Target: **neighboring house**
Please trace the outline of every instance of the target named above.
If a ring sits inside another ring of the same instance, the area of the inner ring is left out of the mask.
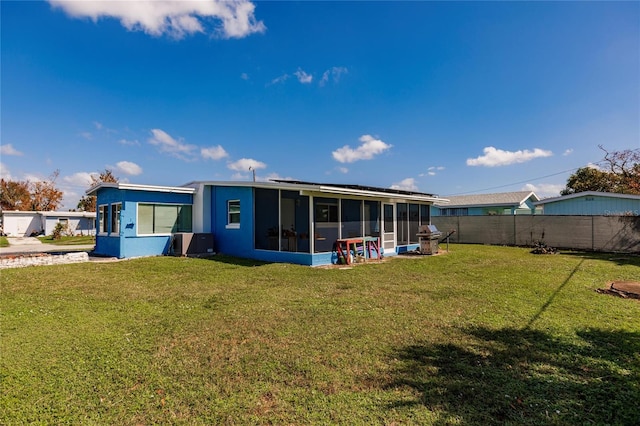
[[[518,192],[511,192],[488,194],[465,195],[445,197],[450,201],[448,203],[435,201],[431,211],[433,216],[467,216],[490,215],[508,215],[535,214],[535,202],[539,201],[538,197],[534,192],[528,191],[520,191]]]
[[[175,249],[175,241],[181,233],[212,233],[215,241],[215,251],[234,256],[266,261],[294,263],[313,266],[336,263],[335,242],[341,238],[373,236],[379,238],[385,257],[420,247],[417,235],[420,224],[430,224],[430,206],[440,198],[431,194],[356,185],[345,185],[279,180],[268,182],[194,182],[178,187],[168,187],[114,183],[99,183],[86,193],[97,196],[98,224],[95,253],[120,258],[168,254]]]
[[[586,191],[568,195],[540,200],[534,203],[538,207],[542,208],[544,215],[588,215],[621,216],[625,215],[636,216],[640,216],[640,195],[623,194],[591,191]]]
[[[57,224],[61,223],[67,226],[68,230],[75,235],[95,235],[95,224],[96,212],[71,212],[49,211],[1,211],[3,232],[10,237],[16,237],[29,236],[33,234],[38,234],[51,235]]]

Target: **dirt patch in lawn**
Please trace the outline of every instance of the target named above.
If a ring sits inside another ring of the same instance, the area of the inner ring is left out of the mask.
[[[595,290],[599,293],[608,294],[626,298],[640,299],[640,282],[636,281],[615,281],[608,284],[606,288]]]

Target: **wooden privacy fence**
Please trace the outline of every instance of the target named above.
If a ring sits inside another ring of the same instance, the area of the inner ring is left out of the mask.
[[[563,216],[541,215],[520,215],[504,216],[432,216],[431,221],[439,230],[445,234],[452,230],[456,231],[450,238],[450,242],[501,245],[531,246],[538,242],[543,242],[549,246],[558,248],[610,252],[640,253],[640,216]]]

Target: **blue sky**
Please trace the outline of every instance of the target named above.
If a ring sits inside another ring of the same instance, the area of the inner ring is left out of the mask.
[[[260,180],[279,178],[403,188],[442,195],[532,190],[541,196],[556,196],[573,170],[603,160],[599,143],[609,150],[640,149],[640,2],[629,2],[235,2],[199,1],[191,2],[1,1],[1,168],[2,178],[39,180],[59,169],[58,186],[65,191],[64,208],[73,208],[88,186],[89,174],[109,168],[124,182],[157,185],[179,185],[195,180],[251,180],[251,166]]]

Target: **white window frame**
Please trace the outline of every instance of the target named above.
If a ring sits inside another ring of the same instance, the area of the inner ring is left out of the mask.
[[[191,228],[193,231],[193,205],[186,203],[164,203],[142,202],[136,202],[136,236],[169,236],[173,234],[171,232],[167,233],[139,233],[140,225],[139,209],[140,205],[154,206],[174,206],[178,207],[187,206],[191,206],[192,211],[191,216]],[[177,231],[180,232],[188,232],[186,231]],[[154,215],[155,213],[155,207],[154,209]]]
[[[109,204],[103,204],[98,206],[98,235],[108,235],[109,227],[108,229],[109,221]],[[105,228],[105,223],[106,225],[106,231]]]
[[[109,223],[110,223],[109,230],[109,235],[119,235],[121,224],[120,216],[122,208],[122,202],[117,202],[119,203],[114,203],[110,204],[109,210],[110,214]],[[114,217],[114,212],[115,214],[116,217]]]
[[[239,199],[232,200],[227,200],[227,220],[226,229],[239,229],[241,221],[241,203]],[[238,206],[238,213],[234,212],[233,215],[237,214],[238,218],[238,222],[232,221],[231,204],[236,202]]]

